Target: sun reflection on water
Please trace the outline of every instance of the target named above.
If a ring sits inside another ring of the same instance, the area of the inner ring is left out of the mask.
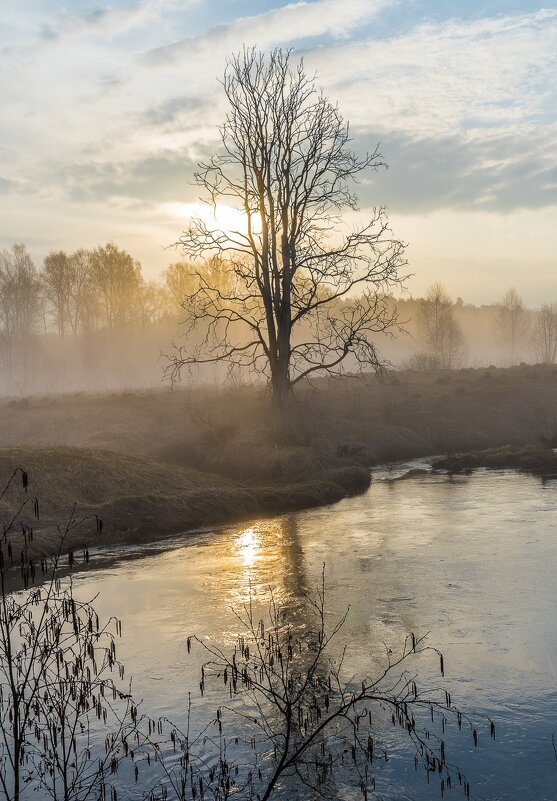
[[[261,549],[260,540],[254,528],[248,528],[240,533],[235,542],[235,549],[242,559],[243,568],[250,568],[254,567],[256,562],[260,557],[260,553]]]
[[[303,575],[303,558],[299,548],[299,539],[290,517],[274,519],[253,520],[249,527],[238,527],[230,539],[221,541],[222,556],[226,556],[226,583],[221,572],[220,581],[221,590],[226,585],[226,595],[231,606],[253,602],[262,602],[266,607],[271,587],[276,601],[282,603],[292,596],[296,596],[305,582]]]

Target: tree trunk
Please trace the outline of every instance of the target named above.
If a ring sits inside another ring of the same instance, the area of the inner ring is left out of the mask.
[[[280,357],[275,364],[272,374],[271,386],[272,390],[273,421],[276,439],[284,443],[296,442],[298,433],[296,408],[290,381],[288,360]]]
[[[273,404],[276,412],[282,414],[287,409],[291,395],[288,377],[281,371],[277,371],[272,382]]]

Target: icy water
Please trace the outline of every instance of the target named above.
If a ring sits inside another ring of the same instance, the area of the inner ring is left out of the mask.
[[[214,698],[199,699],[199,652],[187,653],[186,636],[192,634],[229,646],[240,628],[232,613],[252,594],[257,603],[265,604],[270,586],[283,606],[299,610],[301,594],[317,586],[325,562],[330,611],[341,612],[351,605],[341,640],[348,644],[347,670],[364,673],[381,658],[385,645],[397,649],[409,631],[424,634],[445,656],[446,678],[438,681],[451,692],[455,704],[478,718],[480,736],[477,750],[468,735],[449,736],[450,756],[466,771],[476,797],[500,801],[555,801],[557,797],[557,766],[551,738],[557,726],[557,483],[511,472],[479,472],[456,479],[432,474],[391,481],[415,464],[377,471],[368,493],[329,507],[186,537],[139,553],[123,552],[112,561],[105,555],[98,557],[98,568],[75,577],[79,596],[100,592],[96,605],[101,614],[116,614],[123,620],[123,637],[119,650],[146,712],[183,719],[190,689],[201,716]],[[402,740],[386,732],[392,747],[392,759],[380,765],[376,787],[386,800],[439,798],[439,784],[428,786],[423,773],[415,774],[412,755]],[[496,722],[497,740],[491,741],[480,715],[486,713]],[[427,682],[434,668],[426,659],[421,677]]]

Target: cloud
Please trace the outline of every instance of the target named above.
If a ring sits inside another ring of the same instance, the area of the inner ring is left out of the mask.
[[[126,34],[131,31],[160,21],[163,16],[177,9],[184,10],[197,4],[201,0],[137,0],[121,7],[115,6],[104,7],[100,6],[89,8],[79,14],[63,12],[55,15],[50,23],[43,26],[41,31],[43,38],[49,39],[63,35],[73,35],[81,33],[91,33],[109,39]]]
[[[9,179],[3,178],[5,177],[0,176],[0,193],[5,193],[7,194],[16,191],[20,188],[20,183],[16,181]]]
[[[172,239],[175,223],[165,217],[168,204],[194,202],[198,191],[190,184],[197,161],[218,146],[217,126],[226,111],[219,81],[226,56],[248,42],[263,48],[294,45],[327,93],[350,121],[358,150],[380,143],[391,169],[377,173],[359,187],[362,204],[386,203],[393,218],[434,219],[442,211],[464,220],[484,218],[519,221],[525,208],[548,219],[557,199],[557,10],[532,12],[413,23],[418,4],[410,0],[318,0],[285,4],[256,13],[264,5],[252,1],[253,14],[215,25],[222,13],[222,4],[179,0],[100,0],[89,14],[74,11],[87,3],[66,4],[73,14],[52,13],[53,3],[18,4],[0,36],[9,49],[0,63],[0,151],[1,159],[0,198],[4,235],[11,240],[32,240],[38,216],[42,215],[41,236],[44,243],[64,235],[69,220],[77,247],[81,230],[86,243],[124,236],[133,244],[133,230],[150,255]],[[414,15],[404,16],[404,26],[386,35],[382,12],[392,21],[412,9]],[[420,222],[407,234],[395,228],[399,237],[420,240]],[[435,241],[435,225],[426,228],[430,243]],[[146,232],[159,240],[145,246]]]
[[[203,95],[190,95],[174,96],[164,101],[151,106],[141,113],[141,119],[146,123],[152,126],[185,125],[197,125],[199,116],[206,116],[215,104],[214,92]]]
[[[385,8],[394,4],[397,0],[317,0],[313,2],[296,2],[259,14],[238,19],[228,24],[214,27],[203,36],[185,39],[150,50],[144,57],[145,63],[153,67],[166,66],[182,61],[191,61],[205,53],[226,53],[239,48],[243,43],[252,44],[263,49],[318,37],[331,36],[338,40],[345,37],[357,27],[369,22]]]
[[[361,184],[359,194],[362,205],[385,204],[398,212],[413,213],[428,213],[436,209],[483,210],[506,213],[523,208],[537,209],[557,204],[557,163],[554,155],[557,151],[557,124],[540,130],[532,129],[515,134],[510,132],[469,135],[463,132],[445,137],[419,137],[400,132],[384,135],[380,149],[389,166],[388,171],[381,171]],[[361,152],[379,140],[379,136],[357,136],[353,144]]]
[[[119,202],[124,201],[142,206],[179,200],[186,202],[196,199],[198,192],[192,184],[196,163],[187,152],[163,151],[142,158],[121,162],[86,162],[79,164],[63,164],[51,166],[51,182],[57,186],[57,194],[60,199],[70,200],[77,203],[110,203],[114,200]]]
[[[557,11],[541,11],[537,13],[466,22],[450,20],[441,23],[420,25],[406,34],[379,41],[370,37],[324,49],[317,48],[307,54],[307,64],[318,71],[319,78],[333,97],[338,97],[344,114],[357,126],[387,130],[406,130],[425,135],[447,135],[459,129],[469,130],[478,127],[518,126],[525,121],[542,123],[554,121],[557,104]]]
[[[339,103],[358,138],[382,138],[392,170],[381,179],[387,203],[406,208],[412,202],[424,209],[462,203],[505,209],[518,201],[535,205],[553,203],[554,182],[547,142],[557,104],[557,10],[461,22],[452,20],[419,25],[403,35],[375,41],[368,29],[362,38],[339,39],[305,48],[307,69],[316,69],[326,92]],[[240,45],[243,37],[276,42],[332,32],[361,36],[364,22],[372,19],[388,4],[382,0],[328,0],[294,3],[209,30],[203,35],[148,54],[158,65],[156,70],[126,50],[89,39],[84,30],[109,23],[112,31],[152,17],[172,5],[171,0],[144,0],[134,6],[104,10],[78,17],[81,34],[63,44],[54,43],[48,60],[30,58],[4,66],[5,103],[10,107],[0,118],[4,181],[38,184],[37,191],[51,192],[59,179],[64,192],[73,173],[76,197],[98,196],[99,192],[131,195],[134,187],[142,200],[146,186],[160,186],[168,194],[173,186],[168,165],[172,151],[182,164],[186,153],[192,164],[217,141],[216,127],[224,112],[222,92],[216,78],[227,51]],[[158,185],[152,172],[158,163],[163,174]],[[499,157],[505,149],[513,154],[504,165]],[[143,183],[139,174],[142,163],[146,171]]]

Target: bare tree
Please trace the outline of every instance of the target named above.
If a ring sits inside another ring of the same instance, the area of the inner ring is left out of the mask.
[[[157,323],[169,312],[170,302],[168,292],[155,281],[144,282],[143,279],[137,292],[136,305],[136,314],[137,320],[140,325],[145,327]]]
[[[141,286],[141,265],[127,253],[111,242],[105,246],[97,248],[90,256],[94,285],[104,325],[110,329],[121,327],[132,319],[137,299]]]
[[[557,304],[543,304],[537,312],[532,333],[532,343],[538,359],[544,363],[554,363],[557,356]]]
[[[453,304],[451,298],[442,284],[436,281],[430,288],[426,296],[421,300],[417,316],[418,335],[426,351],[421,362],[431,368],[453,369],[461,364],[464,358],[466,351],[464,336],[462,330],[455,317]]]
[[[267,376],[277,409],[284,410],[295,384],[316,374],[340,374],[348,363],[352,370],[380,369],[381,362],[373,341],[375,333],[390,330],[396,323],[396,312],[385,296],[402,280],[403,244],[391,236],[384,210],[377,207],[368,221],[347,232],[342,220],[343,211],[358,211],[357,199],[350,186],[367,170],[385,166],[377,149],[360,158],[350,148],[349,127],[338,110],[316,87],[314,80],[305,73],[303,62],[292,64],[290,52],[275,50],[267,57],[249,48],[230,58],[222,81],[230,109],[221,130],[222,150],[196,172],[196,180],[210,204],[230,203],[244,220],[232,230],[220,230],[197,218],[179,240],[188,258],[220,258],[222,280],[217,282],[199,273],[200,287],[182,302],[189,323],[188,332],[200,327],[205,331],[200,346],[177,348],[168,366],[168,374],[175,380],[184,366],[224,361]]]
[[[98,303],[95,292],[91,252],[83,249],[79,249],[69,256],[69,287],[66,297],[67,306],[66,311],[68,322],[73,335],[77,336],[79,332],[93,327]]]
[[[110,278],[110,269],[102,270],[99,266],[99,252],[79,249],[68,256],[62,251],[50,253],[44,260],[44,266],[41,276],[43,292],[53,309],[59,335],[63,338],[68,331],[75,337],[82,333],[91,331],[99,327],[101,308],[100,302],[102,294],[99,284],[102,279],[106,279],[106,273]],[[96,265],[94,257],[95,252],[97,258]]]
[[[180,309],[185,298],[193,294],[198,287],[198,283],[195,278],[196,269],[194,265],[186,262],[176,262],[169,265],[163,272],[162,278],[166,289],[176,309]]]
[[[224,294],[229,294],[232,289],[228,273],[220,258],[214,257],[200,263],[194,264],[190,262],[177,262],[170,265],[163,273],[163,282],[172,302],[178,310],[183,310],[185,298],[190,298],[198,292],[203,285],[207,284]]]
[[[0,251],[0,349],[8,379],[12,379],[16,364],[20,361],[22,368],[22,379],[26,380],[32,348],[32,337],[39,321],[39,306],[40,280],[34,264],[24,245],[19,244],[13,246],[11,251]]]
[[[521,297],[515,288],[510,288],[499,305],[495,328],[496,337],[506,353],[507,361],[510,366],[514,365],[520,348],[526,342],[529,331],[529,323],[528,314]]]
[[[53,251],[45,257],[41,276],[44,294],[53,309],[56,321],[59,336],[64,337],[66,332],[66,324],[71,283],[71,273],[70,260],[64,251]]]

